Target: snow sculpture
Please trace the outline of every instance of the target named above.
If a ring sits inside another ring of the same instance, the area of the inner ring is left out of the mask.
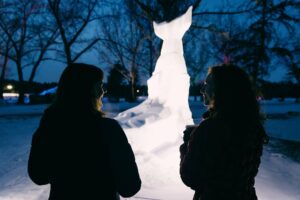
[[[168,23],[165,22],[158,24],[154,22],[154,26],[155,34],[163,40],[163,43],[160,56],[157,61],[156,66],[151,78],[147,81],[149,98],[139,105],[133,108],[119,114],[116,118],[124,128],[129,138],[140,135],[145,138],[145,134],[149,134],[150,140],[139,141],[140,146],[144,146],[144,150],[152,150],[152,148],[173,140],[180,136],[186,125],[193,124],[192,116],[188,104],[189,84],[190,80],[183,55],[183,50],[182,37],[191,25],[192,8],[191,6],[185,14]]]
[[[168,23],[164,22],[159,24],[154,23],[154,28],[156,35],[160,37],[163,41],[161,53],[152,76],[148,81],[148,98],[139,105],[121,113],[115,118],[122,126],[135,153],[140,172],[143,180],[143,185],[160,185],[164,180],[168,182],[170,188],[170,180],[176,179],[176,183],[180,182],[178,173],[179,159],[178,149],[182,139],[182,135],[186,125],[193,124],[192,115],[188,103],[189,85],[190,79],[187,71],[183,53],[182,37],[191,25],[192,13],[192,7],[190,7],[185,14]]]

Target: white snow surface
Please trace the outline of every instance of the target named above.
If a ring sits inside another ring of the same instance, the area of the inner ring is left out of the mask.
[[[27,174],[27,164],[32,134],[37,127],[43,111],[47,105],[20,106],[14,105],[4,105],[0,107],[0,200],[40,200],[47,199],[49,192],[49,185],[42,186],[38,186],[31,182]],[[280,148],[284,144],[281,139],[274,139],[277,137],[296,141],[299,148],[300,115],[294,114],[289,117],[272,119],[268,120],[265,125],[268,133],[271,137],[270,144],[265,146],[260,167],[255,186],[259,200],[300,200],[300,166],[299,159],[295,159]],[[179,160],[179,154],[178,149],[182,139],[176,135],[171,141],[160,145],[156,148],[146,151],[138,150],[139,146],[135,144],[131,144],[135,154],[142,180],[142,188],[140,192],[130,199],[153,199],[176,200],[185,200],[192,199],[193,191],[187,187],[181,182],[178,170]],[[262,109],[268,114],[278,114],[284,116],[287,112],[300,113],[300,104],[296,104],[292,101],[283,102],[271,101],[262,102]],[[122,102],[118,104],[105,103],[104,110],[109,111],[108,116],[114,117],[118,112],[137,105],[132,103]],[[194,121],[198,123],[204,108],[199,101],[196,102],[190,101],[189,104],[193,114]],[[140,136],[134,136],[126,132],[129,140],[135,142],[143,139],[143,133],[139,132]],[[153,142],[149,138],[145,137],[145,141]]]

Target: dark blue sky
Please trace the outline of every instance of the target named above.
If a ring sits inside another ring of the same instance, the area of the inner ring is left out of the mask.
[[[35,81],[40,82],[57,82],[63,69],[65,68],[66,64],[61,63],[52,61],[48,61],[41,64],[36,74]],[[225,0],[219,1],[221,0],[202,0],[200,6],[202,10],[206,9],[211,10],[217,10],[220,8],[224,7],[225,3],[227,8],[229,7],[234,9],[234,7],[238,5],[243,1],[239,0],[231,0],[229,1]],[[266,77],[267,80],[274,81],[283,81],[286,77],[286,70],[282,67],[278,67],[272,71],[269,77]],[[87,53],[80,58],[77,62],[82,62],[96,65],[103,69],[99,64],[99,60],[97,58],[97,53]],[[17,79],[17,75],[16,68],[13,63],[9,62],[10,72],[8,78]],[[24,74],[25,80],[28,80],[30,70],[29,68],[25,69]]]

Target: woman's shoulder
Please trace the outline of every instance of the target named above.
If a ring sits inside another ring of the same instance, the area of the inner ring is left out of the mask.
[[[196,137],[204,137],[206,135],[211,135],[211,133],[213,130],[215,126],[214,121],[214,120],[210,118],[205,118],[207,119],[203,119],[200,123],[196,129],[193,134],[195,138]]]
[[[199,129],[210,129],[214,128],[219,127],[223,124],[220,121],[211,117],[204,119],[200,122],[199,127]]]
[[[222,136],[227,135],[223,133],[228,131],[228,128],[225,123],[217,119],[211,117],[209,118],[203,119],[199,125],[196,131],[199,134],[208,139],[209,138],[214,139],[224,137]]]
[[[97,117],[96,117],[98,121],[99,122],[105,126],[108,127],[120,127],[120,126],[117,120],[115,120],[115,119],[103,116],[100,114],[96,114]]]
[[[61,115],[55,110],[57,109],[55,109],[51,106],[50,106],[46,108],[43,113],[42,117],[42,121],[47,121],[55,119],[58,115],[59,116]]]
[[[100,115],[99,120],[100,120],[107,124],[111,125],[112,124],[118,124],[118,123],[115,119],[101,116]]]

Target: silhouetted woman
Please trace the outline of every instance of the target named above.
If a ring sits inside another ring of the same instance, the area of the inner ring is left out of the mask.
[[[102,86],[103,74],[102,70],[94,66],[85,64],[71,64],[63,72],[58,85],[56,101],[44,112],[39,126],[33,136],[31,149],[28,166],[28,173],[33,182],[39,185],[51,184],[50,196],[50,200],[86,199],[113,200],[119,199],[119,194],[124,197],[130,197],[137,193],[140,189],[141,183],[133,152],[121,127],[115,120],[103,117],[103,113],[100,111],[102,98],[104,93]]]
[[[257,174],[260,163],[260,158],[262,154],[263,144],[268,139],[262,125],[260,112],[258,103],[250,81],[246,73],[241,69],[231,64],[217,66],[210,68],[202,90],[205,105],[208,107],[208,111],[203,115],[203,119],[197,128],[193,130],[190,137],[180,148],[181,155],[180,172],[182,180],[185,184],[195,190],[194,200],[256,200],[257,198],[254,186],[255,178]],[[185,137],[188,138],[188,130]]]

